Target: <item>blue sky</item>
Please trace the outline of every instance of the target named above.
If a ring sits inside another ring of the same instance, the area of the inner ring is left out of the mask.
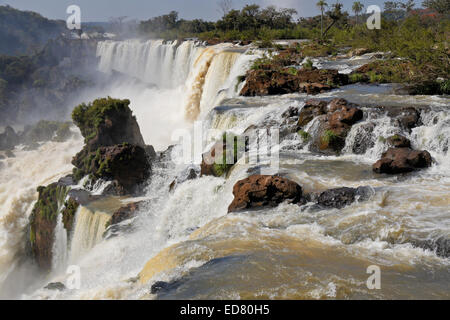
[[[35,11],[41,13],[43,16],[54,19],[64,19],[68,16],[65,13],[68,6],[74,4],[80,6],[82,11],[82,21],[107,21],[109,17],[124,16],[141,20],[167,13],[172,10],[178,11],[181,17],[186,19],[199,18],[211,20],[217,20],[220,16],[217,4],[217,0],[108,0],[0,0],[0,4],[8,4],[18,9]],[[264,6],[271,5],[275,5],[279,7],[285,7],[296,8],[301,16],[310,16],[317,15],[319,12],[315,4],[318,0],[233,0],[234,8],[240,8],[246,4],[256,3]],[[358,0],[366,6],[374,4],[383,7],[384,0]],[[340,0],[344,5],[345,9],[349,10],[354,0]],[[328,0],[329,3],[334,3],[336,0]],[[420,6],[421,1],[415,1]]]

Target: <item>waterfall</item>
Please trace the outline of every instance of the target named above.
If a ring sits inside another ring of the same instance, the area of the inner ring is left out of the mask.
[[[71,243],[70,258],[70,262],[75,262],[93,247],[102,240],[107,224],[110,220],[110,215],[100,211],[96,211],[94,212],[85,207],[80,207],[76,214],[75,229],[74,229]]]
[[[67,260],[68,256],[68,242],[67,231],[64,226],[63,221],[63,216],[60,212],[64,209],[63,205],[59,211],[57,220],[57,224],[55,230],[54,242],[52,260],[52,266],[53,270],[57,271],[61,271],[66,265]]]
[[[128,40],[126,41],[107,41],[99,42],[96,55],[100,58],[99,65],[99,70],[106,73],[116,71],[138,79],[148,84],[156,86],[159,90],[156,94],[161,94],[161,90],[168,90],[167,95],[174,99],[178,100],[177,105],[184,106],[184,118],[190,122],[205,114],[220,103],[224,98],[232,97],[238,94],[238,77],[244,74],[253,60],[260,55],[227,43],[209,47],[205,47],[194,41],[185,41],[181,43],[177,41],[167,42],[160,40],[151,40],[144,42],[137,40]],[[147,105],[152,103],[146,99]],[[176,110],[177,114],[182,110]]]

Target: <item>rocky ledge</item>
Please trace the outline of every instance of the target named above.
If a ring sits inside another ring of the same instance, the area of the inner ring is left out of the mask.
[[[263,175],[253,175],[235,183],[233,190],[234,199],[228,209],[229,213],[269,207],[275,207],[284,202],[294,204],[303,205],[307,203],[314,203],[317,208],[334,208],[341,209],[357,201],[367,201],[373,194],[373,190],[369,187],[330,189],[317,194],[304,194],[301,186],[295,182],[285,178],[277,176]]]
[[[267,65],[263,69],[251,70],[247,73],[245,78],[246,82],[240,93],[243,96],[253,96],[276,95],[292,93],[298,93],[319,94],[348,83],[348,76],[339,74],[337,70],[313,69],[310,70],[306,69],[286,68],[281,70],[273,69],[271,65]]]
[[[55,236],[54,234],[58,216],[61,214],[64,227],[67,231],[69,238],[74,226],[75,214],[80,205],[85,205],[99,197],[91,195],[88,191],[71,189],[82,178],[88,174],[92,184],[100,179],[110,182],[107,192],[113,195],[120,195],[137,194],[142,190],[141,185],[150,177],[151,160],[155,155],[153,147],[145,145],[136,120],[128,106],[131,101],[107,98],[95,100],[92,104],[87,105],[83,104],[75,108],[72,115],[75,123],[79,128],[85,140],[85,146],[74,158],[72,162],[75,167],[73,175],[67,176],[48,186],[38,188],[39,196],[29,220],[28,236],[27,246],[32,257],[41,270],[46,271],[51,270],[53,244]],[[138,210],[139,204],[133,204],[117,211],[113,216],[112,225],[131,217]]]
[[[128,194],[137,192],[140,186],[150,175],[150,160],[155,154],[153,147],[145,145],[138,124],[129,107],[130,101],[107,98],[95,100],[91,105],[81,104],[73,110],[72,117],[85,139],[85,145],[82,151],[75,156],[72,162],[75,167],[74,172],[75,182],[88,174],[92,182],[101,179],[112,182],[113,188],[109,189],[110,193],[118,195]]]

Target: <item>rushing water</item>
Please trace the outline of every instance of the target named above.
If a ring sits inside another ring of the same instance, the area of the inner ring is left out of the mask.
[[[66,263],[80,265],[82,278],[81,289],[57,292],[36,288],[22,298],[85,299],[153,299],[149,289],[155,281],[175,281],[157,298],[223,298],[240,299],[261,298],[280,299],[429,298],[448,299],[450,295],[450,259],[439,251],[448,247],[450,231],[450,99],[445,97],[403,96],[394,94],[391,86],[356,86],[344,87],[317,97],[327,99],[341,97],[362,105],[365,116],[349,133],[344,151],[340,156],[327,156],[310,153],[308,142],[295,133],[282,135],[279,173],[299,183],[305,191],[319,191],[335,187],[371,186],[373,193],[369,200],[340,209],[317,210],[314,206],[281,205],[277,208],[227,215],[227,208],[233,199],[232,190],[235,182],[262,168],[239,161],[227,178],[204,177],[180,183],[173,192],[169,192],[169,184],[196,164],[181,164],[182,146],[176,145],[165,162],[155,163],[150,183],[144,199],[149,201],[134,220],[122,222],[124,228],[112,237],[103,237],[111,212],[132,199],[111,198],[78,210],[72,239],[67,240],[57,226],[55,250],[61,251]],[[174,129],[191,128],[193,120],[203,120],[203,128],[242,134],[251,125],[268,124],[283,129],[282,113],[292,106],[302,106],[308,97],[303,94],[248,98],[238,97],[239,78],[260,53],[227,45],[204,47],[190,40],[182,43],[155,41],[142,42],[134,40],[124,42],[103,42],[99,44],[100,69],[105,72],[117,71],[141,81],[115,84],[105,92],[119,98],[130,98],[146,142],[162,150],[175,143],[171,138]],[[0,167],[0,175],[22,173],[20,185],[10,187],[2,181],[1,188],[18,190],[13,202],[7,195],[0,213],[10,212],[9,221],[1,231],[3,244],[0,268],[13,268],[13,247],[20,245],[19,238],[36,195],[35,186],[56,180],[55,167],[61,174],[70,170],[70,157],[81,148],[81,142],[61,144],[48,143],[33,155],[24,152],[7,162],[8,171]],[[435,161],[433,168],[403,176],[375,175],[370,167],[387,147],[382,138],[401,132],[411,140],[414,148],[429,150]],[[422,125],[407,133],[372,105],[417,105],[429,107],[422,115]],[[336,68],[344,73],[371,58],[332,62],[317,59],[316,65]],[[366,269],[372,265],[380,266],[382,275],[381,290],[368,290]],[[26,158],[37,166],[46,167],[35,157],[47,150],[48,161],[52,160],[52,169],[30,172],[18,163]],[[55,270],[46,282],[66,280],[64,271]],[[354,151],[362,139],[370,142],[368,148],[356,155]],[[313,120],[305,130],[314,135],[315,125]],[[68,241],[65,253],[59,244]],[[373,130],[363,130],[368,124]]]

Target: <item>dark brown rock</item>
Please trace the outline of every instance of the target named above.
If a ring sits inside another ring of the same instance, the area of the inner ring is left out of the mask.
[[[132,218],[136,216],[137,213],[143,205],[145,203],[142,201],[140,202],[131,203],[119,209],[113,214],[111,219],[109,225],[115,225],[121,222]]]
[[[299,203],[302,199],[302,190],[301,186],[294,182],[278,176],[253,175],[236,183],[233,189],[234,200],[230,205],[227,212],[235,212],[248,209],[267,207],[274,207],[285,201],[292,203]]]
[[[327,113],[327,101],[317,100],[312,99],[307,101],[306,102],[304,106],[301,110],[299,116],[298,126],[300,127],[304,127],[305,126],[316,117]]]
[[[373,171],[377,173],[381,173],[394,174],[411,172],[420,169],[430,167],[432,164],[432,158],[428,151],[416,151],[409,148],[390,148],[387,152],[383,153],[382,158],[373,165]]]
[[[251,70],[247,73],[246,82],[240,94],[240,95],[245,96],[275,95],[300,92],[305,92],[309,94],[315,94],[327,91],[340,85],[348,83],[348,76],[340,74],[335,70],[309,70],[303,69],[296,71],[296,75],[285,70],[279,70],[271,65],[265,65],[256,70]]]
[[[344,187],[342,188],[330,189],[323,192],[318,196],[317,202],[320,206],[330,208],[335,208],[340,209],[345,207],[351,204],[357,200],[364,201],[368,199],[373,193],[372,188],[368,187],[350,188]]]
[[[388,144],[395,148],[409,148],[411,147],[411,143],[410,140],[405,137],[401,135],[396,135],[389,137],[387,140]]]

